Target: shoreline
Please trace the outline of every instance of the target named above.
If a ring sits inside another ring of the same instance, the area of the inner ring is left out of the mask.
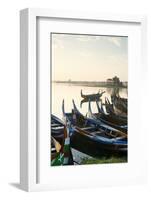
[[[95,87],[99,87],[114,88],[127,88],[128,86],[127,87],[128,83],[126,82],[121,82],[119,85],[111,84],[104,82],[94,82],[78,81],[52,81],[52,83],[63,84],[69,85],[80,86]]]

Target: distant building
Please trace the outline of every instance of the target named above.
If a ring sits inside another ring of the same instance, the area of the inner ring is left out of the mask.
[[[116,76],[112,78],[115,85],[116,83],[117,85],[120,84],[120,79]]]
[[[107,79],[107,83],[109,84],[113,84],[113,79]]]
[[[106,83],[107,81],[107,85],[114,86],[121,86],[122,84],[123,83],[119,81],[121,80],[116,76],[114,77],[111,79],[112,78],[107,79]]]

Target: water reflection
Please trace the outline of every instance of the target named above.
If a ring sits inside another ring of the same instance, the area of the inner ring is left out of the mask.
[[[80,108],[82,108],[82,104],[90,102],[88,101],[90,100],[84,99],[82,99],[80,103]],[[101,101],[101,98],[97,98],[92,100],[91,101],[92,102]]]
[[[73,107],[72,103],[72,99],[74,99],[77,106],[81,113],[82,113],[85,115],[87,114],[88,110],[88,102],[81,98],[81,88],[83,92],[85,94],[94,94],[98,92],[99,89],[101,93],[102,92],[105,91],[101,98],[103,102],[105,101],[105,97],[107,97],[111,102],[111,95],[115,94],[125,98],[127,98],[127,88],[112,88],[96,87],[76,86],[68,84],[57,83],[53,83],[52,86],[52,106],[51,104],[52,109],[52,113],[62,119],[62,102],[64,98],[66,112],[71,112],[71,110]],[[96,102],[94,101],[92,101],[91,105],[94,112],[98,111],[97,110]]]

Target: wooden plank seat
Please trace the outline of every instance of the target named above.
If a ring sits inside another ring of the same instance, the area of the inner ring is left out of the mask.
[[[52,127],[53,130],[60,130],[64,128],[64,126],[55,126],[57,127]]]
[[[91,130],[95,128],[93,127],[86,127],[82,128],[82,130]]]
[[[56,124],[58,123],[54,124],[51,124],[51,127],[55,127],[60,126],[60,124]]]
[[[101,134],[101,131],[95,131],[90,133],[93,135],[97,135]]]

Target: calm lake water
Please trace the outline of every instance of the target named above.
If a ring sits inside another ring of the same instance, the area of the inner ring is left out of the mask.
[[[115,88],[94,87],[79,86],[75,85],[57,83],[53,83],[52,86],[52,106],[51,104],[52,113],[61,119],[63,118],[62,111],[62,102],[64,98],[65,104],[65,112],[71,112],[72,107],[73,109],[72,99],[74,99],[76,105],[80,112],[84,114],[85,116],[88,111],[88,103],[83,103],[81,108],[81,106],[80,106],[82,98],[81,97],[81,88],[83,92],[83,94],[90,94],[97,93],[100,89],[100,92],[105,91],[105,92],[102,97],[103,102],[106,96],[107,97],[108,97],[110,101],[110,96],[114,91],[115,93]],[[81,162],[83,158],[93,158],[85,154],[79,152],[75,150],[72,151],[74,159],[79,163]],[[127,93],[128,95],[127,88],[120,88],[118,91],[119,95],[122,97],[128,98],[127,97]],[[93,112],[97,111],[96,103],[94,102],[91,103],[92,110]]]
[[[80,86],[67,84],[53,83],[52,86],[52,106],[51,104],[52,109],[52,113],[58,117],[62,119],[62,102],[64,98],[65,104],[65,111],[67,112],[71,112],[72,107],[73,108],[72,100],[73,98],[77,107],[80,110],[81,114],[82,112],[85,116],[88,111],[88,103],[83,103],[81,108],[80,106],[81,100],[82,100],[80,92],[82,88],[83,94],[90,94],[97,93],[100,89],[100,92],[105,91],[105,92],[102,97],[102,99],[103,101],[105,97],[108,97],[110,101],[110,96],[114,90],[114,88],[93,87]],[[120,88],[119,91],[119,95],[122,97],[126,97],[127,99],[127,88]],[[94,102],[91,103],[92,111],[97,111],[96,103]]]

